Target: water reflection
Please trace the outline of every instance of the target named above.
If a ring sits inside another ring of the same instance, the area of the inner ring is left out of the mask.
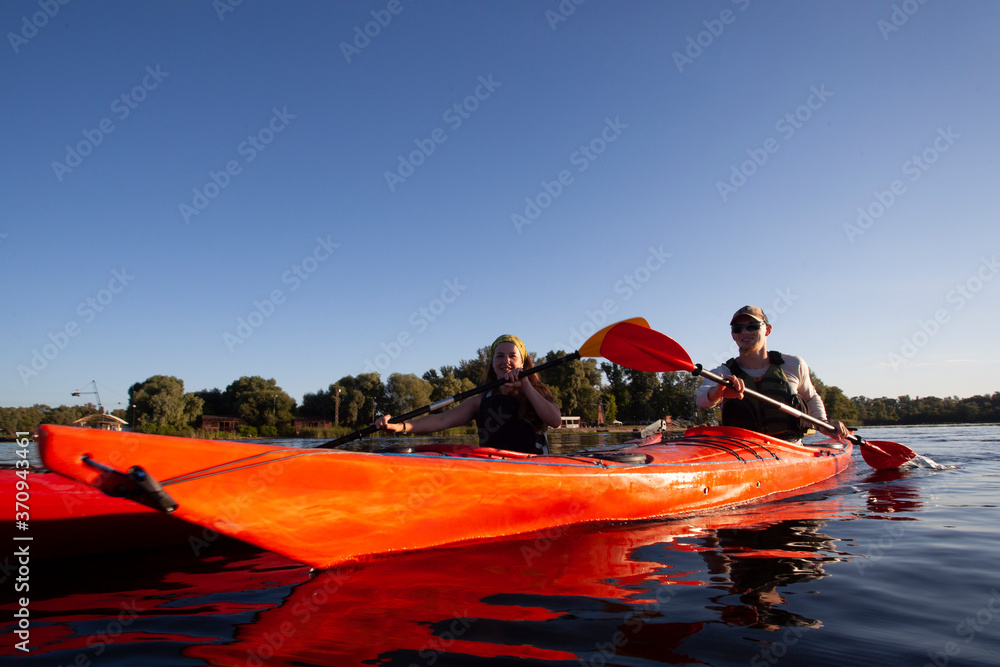
[[[317,572],[275,607],[262,612],[236,630],[234,642],[190,647],[184,654],[216,664],[440,664],[446,657],[519,658],[604,664],[613,654],[664,663],[692,661],[683,649],[684,642],[714,621],[768,631],[788,627],[820,628],[821,621],[798,614],[780,592],[784,586],[824,577],[824,563],[840,559],[832,539],[821,532],[825,521],[841,512],[839,497],[818,502],[774,504],[685,520],[597,529],[584,527],[554,529],[526,538],[409,554],[371,561],[352,568]]]
[[[866,506],[872,518],[903,521],[916,521],[916,516],[901,516],[902,514],[915,512],[923,506],[916,482],[909,471],[899,470],[884,470],[872,472],[864,479],[867,489]]]
[[[34,655],[72,665],[81,656],[88,660],[121,658],[146,664],[180,664],[194,659],[215,665],[425,665],[466,664],[473,659],[521,659],[595,665],[646,662],[658,664],[698,662],[716,628],[727,627],[784,641],[786,632],[805,632],[824,624],[795,605],[803,597],[787,594],[787,587],[828,576],[824,566],[845,556],[822,528],[830,520],[851,518],[858,505],[850,495],[824,494],[838,484],[811,487],[807,496],[670,521],[612,526],[572,526],[514,539],[388,557],[321,572],[240,543],[216,544],[199,558],[188,552],[157,552],[109,561],[82,559],[71,569],[39,573],[40,588],[33,599]]]

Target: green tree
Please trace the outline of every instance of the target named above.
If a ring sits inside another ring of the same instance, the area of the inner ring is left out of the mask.
[[[99,412],[98,407],[90,402],[82,406],[68,406],[62,405],[57,408],[48,410],[44,418],[44,423],[59,425],[70,425],[75,421],[85,416]]]
[[[850,399],[855,405],[858,423],[870,425],[877,424],[893,424],[898,422],[897,401],[886,397],[872,398],[861,396]]]
[[[133,384],[129,391],[130,404],[134,406],[136,426],[152,425],[159,427],[185,428],[202,415],[204,401],[192,393],[185,393],[183,381],[173,376],[155,375],[140,383]]]
[[[32,433],[38,425],[43,424],[47,415],[52,411],[48,405],[37,404],[30,407],[24,407],[4,408],[0,409],[0,426],[9,437],[14,438],[17,432]]]
[[[579,416],[583,422],[594,422],[597,418],[597,403],[600,396],[601,372],[597,367],[597,361],[593,359],[575,360],[559,364],[543,372],[543,382],[552,391],[553,396],[563,415]],[[566,356],[565,350],[549,351],[538,363],[545,363]]]
[[[279,387],[274,379],[265,379],[259,376],[244,376],[230,384],[225,391],[226,400],[231,404],[236,415],[252,426],[259,427],[266,425],[275,426],[292,422],[296,402]]]
[[[669,372],[661,374],[660,393],[663,398],[662,403],[662,412],[664,416],[669,416],[681,419],[694,419],[696,411],[694,392],[698,384],[698,379],[692,384],[689,378],[695,379],[690,373],[682,372]]]
[[[838,386],[829,386],[822,382],[814,372],[810,370],[810,378],[816,390],[823,402],[827,415],[828,420],[835,420],[855,423],[858,418],[857,405],[847,398]]]
[[[468,379],[474,386],[478,386],[484,383],[491,363],[490,346],[478,348],[476,357],[472,359],[460,361],[458,365],[450,371],[459,379]],[[451,367],[442,367],[442,372],[447,368],[453,368]]]
[[[616,419],[624,421],[627,417],[629,406],[629,390],[624,368],[611,362],[601,362],[600,367],[608,381],[608,385],[602,390],[605,397],[605,409],[606,419],[609,424]],[[614,401],[615,417],[608,415],[609,397]]]
[[[345,376],[331,387],[331,393],[339,396],[339,412],[340,423],[352,427],[358,423],[358,418],[365,400],[364,393],[354,388],[355,380],[354,376]]]
[[[298,409],[298,414],[301,416],[318,417],[327,418],[333,421],[336,410],[333,398],[336,389],[336,385],[331,385],[327,390],[321,389],[314,393],[306,393],[301,404]]]
[[[0,432],[6,437],[14,438],[19,430],[18,425],[18,413],[17,408],[8,408],[4,407],[0,409]]]
[[[411,374],[394,373],[389,376],[385,389],[386,402],[385,407],[386,413],[396,415],[408,412],[431,403],[433,385],[428,381]]]
[[[858,412],[857,407],[851,400],[847,398],[839,387],[835,386],[830,386],[821,394],[828,419],[855,423],[858,418]]]
[[[459,378],[454,375],[454,367],[442,367],[442,371],[449,369],[451,371],[439,375],[438,372],[432,369],[424,373],[423,379],[429,382],[432,388],[430,400],[435,402],[467,391],[473,389],[477,386],[468,378]]]
[[[230,416],[234,415],[234,408],[228,400],[226,394],[218,388],[215,388],[210,390],[206,389],[199,391],[193,393],[203,400],[203,408],[202,413],[209,415]]]
[[[340,389],[340,406],[339,411],[341,424],[353,427],[358,427],[371,424],[378,413],[384,412],[385,396],[385,388],[378,373],[366,373],[356,376],[346,376],[340,379],[336,384],[331,386],[331,391],[335,392]]]
[[[625,376],[628,380],[628,408],[623,411],[627,417],[623,421],[635,423],[648,423],[665,415],[657,414],[653,401],[654,396],[659,389],[659,378],[657,374],[626,369]]]

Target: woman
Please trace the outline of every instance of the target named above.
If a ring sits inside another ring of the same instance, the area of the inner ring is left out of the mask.
[[[486,393],[469,398],[451,410],[426,416],[413,421],[390,423],[391,415],[383,415],[374,423],[379,429],[397,433],[429,433],[467,424],[473,419],[477,421],[480,446],[544,455],[548,453],[545,431],[547,426],[557,427],[561,425],[561,415],[550,391],[534,373],[520,379],[520,371],[534,367],[521,339],[512,335],[501,335],[491,345],[491,361],[486,380],[486,384],[502,378],[507,383]]]

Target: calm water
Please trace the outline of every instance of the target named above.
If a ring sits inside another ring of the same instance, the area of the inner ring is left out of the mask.
[[[1000,665],[1000,425],[866,429],[866,438],[898,441],[954,469],[874,473],[856,453],[854,468],[836,480],[786,500],[668,521],[563,530],[482,545],[414,553],[321,573],[276,555],[221,538],[203,547],[197,558],[189,547],[81,559],[34,561],[31,572],[31,653],[12,650],[13,580],[3,573],[0,660],[12,665],[505,665],[509,664],[604,665]]]

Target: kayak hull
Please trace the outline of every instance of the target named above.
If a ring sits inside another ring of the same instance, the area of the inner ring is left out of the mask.
[[[583,456],[533,456],[475,447],[436,445],[420,447],[413,453],[372,453],[294,448],[43,426],[38,438],[44,463],[53,470],[92,486],[107,486],[107,467],[122,472],[137,464],[178,504],[173,515],[323,569],[374,555],[513,536],[570,524],[651,519],[747,502],[801,488],[836,475],[851,464],[851,443],[830,440],[830,447],[798,446],[747,431],[722,427],[691,429],[681,441],[638,446],[625,450],[643,463],[624,463]]]

